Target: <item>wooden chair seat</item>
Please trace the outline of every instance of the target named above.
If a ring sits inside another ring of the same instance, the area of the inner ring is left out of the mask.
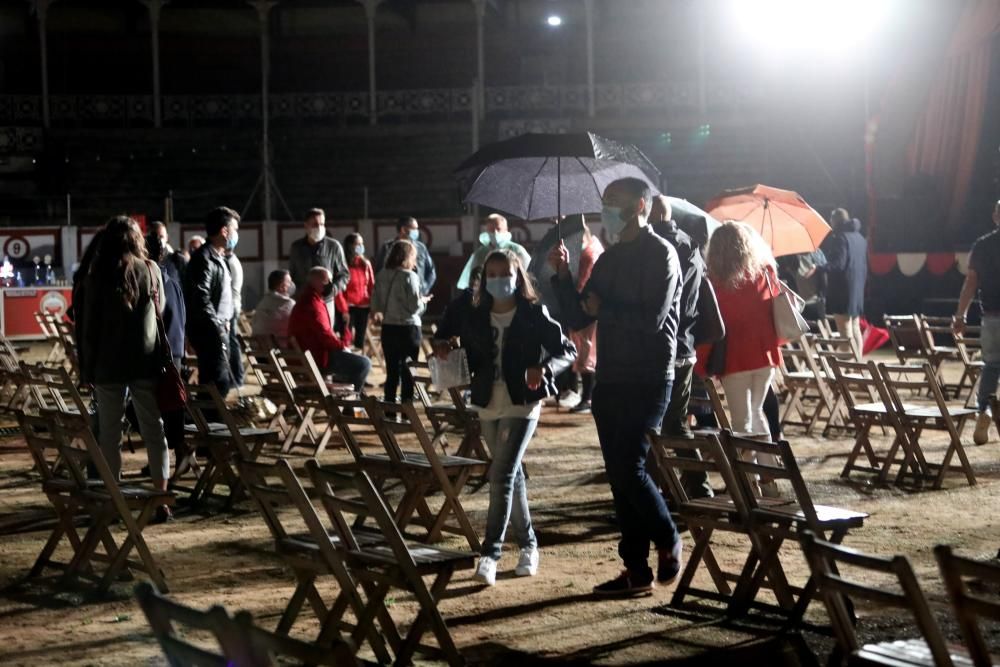
[[[241,427],[238,430],[241,437],[245,439],[272,441],[278,441],[280,438],[280,433],[272,429],[251,427]],[[211,437],[229,438],[231,435],[225,424],[210,424],[211,432]],[[218,426],[218,428],[213,427]]]
[[[840,526],[851,528],[862,526],[869,514],[841,508],[817,504],[813,505],[819,525],[825,529]],[[755,510],[755,515],[763,520],[788,521],[798,523],[805,523],[807,519],[798,502],[780,501],[772,504],[761,502],[759,508]]]
[[[457,569],[470,569],[475,565],[476,556],[471,552],[463,552],[448,550],[411,542],[406,543],[419,575],[424,576],[438,572],[441,565],[447,564]],[[397,559],[391,547],[387,545],[376,545],[359,551],[348,552],[348,563],[356,567],[395,565]]]
[[[943,415],[942,409],[937,406],[929,406],[925,407],[912,407],[905,410],[905,415],[910,418],[923,419],[940,419]],[[947,414],[953,418],[964,418],[976,415],[978,410],[951,406],[947,406]]]
[[[812,384],[818,376],[819,379],[829,380],[833,379],[827,375],[825,371],[819,371],[818,375],[807,371],[788,371],[783,376],[786,381],[800,381]]]
[[[864,645],[850,658],[849,665],[896,665],[901,667],[918,666],[934,667],[936,663],[925,640],[921,638],[882,642]],[[959,646],[949,645],[949,653],[954,667],[971,667],[973,663],[965,649]]]
[[[164,504],[173,505],[175,500],[175,494],[171,491],[164,491],[142,487],[121,486],[120,491],[125,501],[131,505],[141,505],[152,500],[159,500]],[[109,498],[109,495],[100,487],[104,486],[99,482],[96,484],[90,485],[85,495],[89,499],[100,500]]]

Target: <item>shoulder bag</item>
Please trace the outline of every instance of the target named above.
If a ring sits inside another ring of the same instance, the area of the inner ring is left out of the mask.
[[[172,353],[160,312],[160,300],[159,289],[148,263],[147,268],[149,274],[157,331],[157,354],[160,358],[156,390],[157,403],[161,413],[168,413],[184,409],[187,401],[187,393],[185,384],[173,362]]]
[[[809,325],[801,314],[805,304],[804,300],[793,291],[784,283],[776,279],[777,289],[772,285],[771,270],[767,268],[765,275],[769,289],[773,297],[772,302],[772,311],[775,330],[780,341],[787,342],[794,342],[810,331]]]

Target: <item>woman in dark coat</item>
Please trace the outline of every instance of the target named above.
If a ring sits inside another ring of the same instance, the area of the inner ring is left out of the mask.
[[[833,231],[822,244],[822,249],[827,259],[827,275],[828,279],[826,309],[835,318],[839,332],[844,336],[853,340],[856,346],[856,352],[860,358],[863,342],[860,327],[860,318],[863,313],[865,287],[867,276],[867,242],[860,232],[860,222],[856,219],[850,219],[846,209],[835,209],[831,215],[831,226]]]

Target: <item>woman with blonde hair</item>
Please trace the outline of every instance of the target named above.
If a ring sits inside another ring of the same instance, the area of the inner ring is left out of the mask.
[[[724,365],[719,375],[729,405],[732,428],[739,433],[762,435],[771,433],[764,411],[764,402],[775,372],[781,361],[780,344],[773,320],[772,301],[777,294],[778,280],[775,262],[770,249],[758,233],[743,223],[728,221],[714,232],[709,244],[706,263],[709,278],[716,292],[719,307],[727,332]],[[775,493],[774,482],[764,480],[761,489],[766,496]]]

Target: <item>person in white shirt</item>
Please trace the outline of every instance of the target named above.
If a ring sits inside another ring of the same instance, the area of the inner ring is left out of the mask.
[[[268,292],[262,296],[255,309],[251,324],[252,334],[256,336],[261,335],[277,336],[280,340],[288,337],[288,321],[295,303],[290,295],[295,289],[290,274],[287,270],[277,270],[270,273],[268,277]]]

